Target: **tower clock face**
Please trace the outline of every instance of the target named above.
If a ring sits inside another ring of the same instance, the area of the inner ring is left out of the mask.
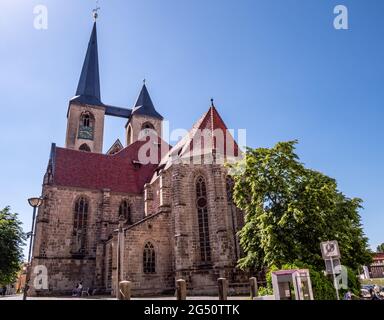
[[[93,140],[93,128],[88,126],[82,126],[82,125],[79,127],[78,138],[82,139]]]

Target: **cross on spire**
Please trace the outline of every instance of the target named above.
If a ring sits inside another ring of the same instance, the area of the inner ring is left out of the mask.
[[[98,7],[99,1],[100,0],[96,0],[96,5],[95,9],[92,10],[92,12],[94,20],[95,22],[98,18],[98,12],[100,9],[99,5]]]

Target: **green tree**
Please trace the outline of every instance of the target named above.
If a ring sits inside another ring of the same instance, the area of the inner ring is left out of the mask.
[[[368,263],[371,259],[371,254],[368,248],[368,240],[365,236],[362,229],[359,212],[363,200],[356,198],[349,199],[337,189],[337,184],[335,180],[319,172],[307,168],[300,162],[295,150],[296,141],[277,143],[273,148],[262,148],[254,149],[248,148],[244,159],[234,165],[230,166],[233,171],[235,184],[234,191],[234,200],[237,206],[245,212],[245,225],[239,234],[241,245],[246,255],[239,261],[239,266],[243,269],[251,269],[262,270],[273,265],[279,268],[285,264],[300,261],[313,266],[317,270],[324,270],[324,263],[321,256],[320,242],[328,240],[338,240],[342,257],[343,264],[357,270],[359,265]]]
[[[22,246],[24,245],[25,235],[22,230],[21,225],[22,224],[16,213],[11,213],[10,208],[7,207],[0,211],[0,285],[12,283],[16,278],[22,262],[23,257],[22,250]]]
[[[377,247],[377,252],[380,253],[384,253],[384,243],[383,243],[378,246]]]

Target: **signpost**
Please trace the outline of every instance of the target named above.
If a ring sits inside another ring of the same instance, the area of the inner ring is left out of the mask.
[[[334,241],[331,241],[321,242],[321,248],[322,256],[325,262],[327,275],[328,274],[332,274],[334,284],[336,292],[337,300],[341,299],[340,298],[339,295],[338,286],[336,280],[336,271],[335,267],[339,267],[340,265],[340,253],[338,243],[335,239]],[[339,268],[337,268],[337,270],[342,270]]]

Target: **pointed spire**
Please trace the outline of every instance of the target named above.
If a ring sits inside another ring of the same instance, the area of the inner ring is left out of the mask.
[[[136,114],[149,116],[163,120],[162,119],[164,118],[156,111],[151,99],[145,83],[145,79],[144,78],[142,88],[134,107],[132,111],[132,115]]]
[[[77,89],[75,97],[70,101],[84,103],[95,105],[103,105],[101,101],[99,72],[98,55],[97,37],[96,22],[95,20],[89,42],[87,51],[82,70]]]

